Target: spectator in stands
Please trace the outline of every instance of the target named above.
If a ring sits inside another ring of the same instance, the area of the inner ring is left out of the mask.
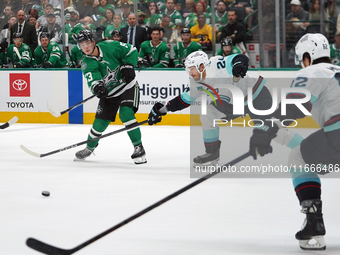
[[[91,17],[87,16],[85,18],[84,16],[83,23],[84,29],[86,29],[92,32],[95,32],[96,31],[96,27],[93,23],[93,19]]]
[[[183,19],[186,19],[189,14],[194,13],[194,7],[195,3],[194,0],[185,0],[185,7],[182,12],[182,15]]]
[[[206,17],[204,13],[200,13],[202,14],[198,14],[197,18],[198,24],[192,27],[191,28],[191,29],[192,41],[201,42],[203,43],[204,42],[212,41],[212,28],[210,25],[206,24]]]
[[[162,35],[161,40],[167,43],[170,41],[170,38],[172,34],[172,28],[170,27],[171,21],[171,19],[169,15],[165,14],[163,14],[162,19],[160,26],[162,31]]]
[[[75,11],[71,11],[70,16],[69,24],[65,25],[65,33],[68,33],[69,43],[73,44],[77,44],[76,40],[75,40],[74,36],[78,35],[79,31],[84,30],[84,26],[79,21],[79,13],[76,9]]]
[[[41,11],[39,6],[37,5],[33,5],[29,12],[29,17],[35,17],[36,19],[37,21],[39,17],[39,12]]]
[[[8,21],[10,17],[14,15],[13,8],[14,7],[10,4],[7,4],[5,7],[4,11],[0,18],[0,30],[3,29],[8,28]]]
[[[232,41],[233,45],[234,45],[239,48],[236,44],[243,43],[245,35],[244,27],[242,23],[238,22],[236,12],[233,10],[229,10],[228,13],[228,17],[229,23],[221,29],[221,40],[224,38],[230,38]]]
[[[36,30],[34,26],[26,22],[25,21],[26,15],[24,11],[23,10],[19,10],[16,15],[16,16],[18,23],[14,24],[11,28],[11,45],[13,42],[12,38],[14,33],[20,33],[22,34],[23,42],[28,45],[33,53],[38,44]]]
[[[338,15],[340,14],[340,1],[338,0],[328,0],[327,10],[330,17],[330,20],[334,23],[336,23]]]
[[[230,6],[233,7],[244,8],[245,10],[246,16],[250,15],[254,11],[252,7],[251,0],[235,0],[233,4]],[[252,17],[249,17],[247,21],[247,30],[250,30],[252,25]]]
[[[135,14],[134,15],[133,13],[129,15],[128,20],[128,26],[121,28],[121,32],[122,36],[121,41],[133,45],[137,48],[138,52],[140,50],[140,46],[144,41],[148,40],[147,30],[143,27],[137,26],[137,22]]]
[[[292,0],[290,3],[292,11],[287,15],[286,20],[289,21],[294,21],[292,22],[286,22],[286,37],[287,49],[293,49],[293,48],[295,44],[302,36],[305,32],[306,27],[310,24],[307,22],[297,22],[300,21],[305,21],[309,19],[309,12],[305,11],[301,6],[301,2],[298,0]]]
[[[109,25],[113,25],[114,22],[113,21],[115,13],[115,11],[113,9],[109,8],[105,10],[105,16],[103,17],[101,21],[100,26],[104,28],[103,30],[105,30]]]
[[[83,18],[86,16],[92,16],[93,10],[93,0],[84,0],[80,2],[79,2],[77,6],[77,10],[79,14],[80,23],[81,22],[83,22]]]
[[[175,0],[166,0],[165,5],[166,6],[165,10],[162,14],[164,17],[164,13],[165,14],[169,15],[171,20],[170,21],[170,27],[173,28],[171,27],[175,28],[178,23],[183,23],[183,20],[181,14],[177,11],[175,9]]]
[[[230,38],[223,38],[221,41],[221,48],[217,51],[215,55],[217,56],[218,55],[225,57],[234,54],[241,54],[241,52],[237,47],[233,46],[232,41]]]
[[[178,1],[175,5],[175,10],[179,12],[183,18],[183,4],[179,2]]]
[[[98,5],[94,8],[93,13],[97,15],[100,18],[98,19],[103,19],[101,18],[105,17],[106,11],[108,9],[114,10],[115,9],[114,5],[110,4],[109,4],[108,0],[100,0]]]
[[[139,56],[138,65],[141,66],[140,62],[144,62],[146,61],[149,67],[160,68],[167,68],[169,64],[170,56],[170,51],[168,47],[165,43],[161,41],[161,28],[159,27],[154,27],[152,28],[151,37],[151,41],[144,41],[141,45],[140,51],[139,52]]]
[[[262,24],[262,25],[265,29],[264,37],[263,37],[265,42],[271,42],[271,43],[275,42],[275,10],[273,2],[269,1],[266,1],[264,5],[263,16],[263,18],[258,21],[263,23]]]
[[[146,0],[138,0],[138,11],[140,11],[146,13],[148,12],[148,5]]]
[[[0,46],[3,51],[6,49],[11,42],[11,32],[10,34],[11,28],[12,26],[17,23],[17,18],[13,15],[8,18],[8,28],[4,29],[1,30],[0,35]]]
[[[141,11],[139,11],[137,15],[137,25],[140,26],[147,28],[146,25],[145,20],[147,17],[145,13]]]
[[[44,10],[45,14],[41,16],[37,19],[36,26],[37,30],[38,29],[41,27],[47,26],[48,22],[47,23],[47,18],[48,14],[53,13],[53,6],[51,4],[47,4],[44,8]],[[60,25],[61,27],[62,23],[60,16],[59,15],[54,17],[56,17],[56,23]]]
[[[210,25],[211,23],[211,13],[207,11],[207,7],[205,3],[202,1],[198,1],[195,5],[195,9],[194,7],[195,13],[197,16],[198,18],[198,14],[202,14],[201,13],[205,14],[206,20],[206,24]]]
[[[49,5],[49,0],[40,0],[40,4],[42,4],[38,7],[40,8],[39,16],[41,16],[45,14],[44,9],[44,8],[48,3]]]
[[[66,13],[72,13],[70,12],[76,10],[76,8],[73,4],[72,0],[63,0],[64,2],[64,15],[68,14]]]
[[[313,0],[310,8],[309,15],[309,21],[320,21],[320,1],[318,0]],[[324,19],[325,21],[329,21],[328,13],[327,12],[326,7],[324,10]],[[329,23],[325,23],[325,30],[326,34],[328,34],[329,28]],[[315,24],[320,25],[320,23],[316,23],[312,22],[310,23],[311,25]]]
[[[176,68],[183,68],[184,66],[184,62],[187,56],[191,53],[198,50],[201,50],[202,48],[200,44],[194,41],[191,41],[191,35],[190,28],[185,27],[181,29],[181,36],[182,42],[174,44],[174,64]]]
[[[175,43],[182,42],[181,31],[183,27],[184,29],[185,25],[182,23],[178,23],[180,24],[177,24],[175,31],[174,29],[170,38],[169,44],[170,43]]]
[[[122,15],[116,14],[115,13],[113,21],[113,25],[108,26],[105,30],[105,38],[107,41],[110,37],[111,39],[111,34],[113,30],[119,30],[124,27],[126,27],[121,24],[122,23],[121,16]]]
[[[340,66],[340,30],[339,30],[335,32],[334,41],[336,41],[332,44],[330,44],[330,56],[334,65],[336,65]]]
[[[21,6],[21,11],[22,9],[25,13],[27,17],[29,14],[29,12],[33,5],[34,4],[30,3],[30,0],[21,0],[22,5]]]
[[[41,33],[47,33],[51,42],[53,42],[58,43],[56,44],[62,43],[61,36],[62,27],[58,24],[57,25],[56,18],[58,16],[53,13],[48,13],[46,18],[47,24],[46,26],[41,27],[38,38],[41,42],[40,34],[41,36]]]
[[[40,46],[38,46],[34,52],[35,60],[36,60],[36,64],[38,67],[47,68],[61,68],[66,66],[67,65],[67,61],[63,53],[58,44],[54,41],[50,41],[50,36],[47,32],[43,32],[40,37]]]
[[[227,6],[226,4],[223,0],[219,0],[217,3],[215,14],[215,27],[216,41],[219,41],[220,39],[222,27],[229,23],[228,17]]]
[[[122,8],[124,4],[129,4],[131,8],[132,11],[133,9],[133,5],[134,5],[133,1],[129,0],[119,0],[118,3],[118,8]]]
[[[127,26],[128,24],[128,17],[131,12],[131,8],[130,4],[126,3],[125,3],[121,5],[122,15],[121,13],[122,24],[123,26]]]
[[[35,28],[36,25],[36,17],[32,16],[29,16],[27,22],[33,25],[34,25]]]
[[[120,31],[118,30],[113,30],[111,34],[111,39],[115,41],[121,41],[122,36]]]
[[[149,3],[148,1],[149,15],[149,19],[148,17],[145,21],[146,25],[151,27],[156,25],[159,26],[161,22],[162,15],[160,14],[155,1],[150,1]]]

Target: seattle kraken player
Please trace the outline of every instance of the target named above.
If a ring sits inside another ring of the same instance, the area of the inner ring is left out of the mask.
[[[248,108],[248,87],[252,88],[252,103],[256,110],[268,110],[272,105],[272,99],[269,90],[264,86],[265,82],[264,78],[255,74],[251,74],[247,73],[249,60],[246,56],[239,54],[225,57],[219,56],[208,58],[207,54],[202,51],[197,51],[189,54],[185,61],[186,70],[190,77],[190,91],[185,92],[171,100],[164,106],[160,103],[156,103],[149,114],[149,125],[155,124],[161,121],[160,116],[165,115],[168,111],[173,112],[181,110],[187,107],[205,92],[206,88],[218,89],[218,94],[222,101],[216,100],[217,104],[209,104],[207,107],[207,114],[199,116],[202,123],[204,144],[206,153],[194,158],[194,165],[215,164],[219,159],[221,142],[219,139],[219,126],[214,124],[214,120],[220,119],[233,120],[241,115],[233,115],[233,100],[232,95],[229,89],[223,87],[224,84],[238,87],[243,93],[244,97],[244,112],[249,115],[252,119],[265,119],[269,116],[258,116],[250,112]]]
[[[302,207],[301,212],[307,214],[303,228],[294,235],[299,240],[301,249],[314,250],[322,250],[326,249],[326,244],[324,238],[326,232],[323,220],[321,194],[321,183],[318,174],[324,174],[332,171],[340,166],[340,88],[338,78],[340,75],[340,67],[331,64],[330,55],[330,48],[327,38],[321,34],[306,34],[300,39],[295,48],[296,54],[296,62],[301,64],[302,68],[296,75],[292,83],[291,87],[301,87],[309,91],[312,95],[310,100],[302,105],[312,114],[313,118],[318,124],[322,128],[301,141],[294,141],[298,145],[290,153],[288,161],[288,165],[297,167],[291,169],[291,173],[296,194]],[[256,160],[257,152],[262,156],[272,152],[271,141],[281,127],[271,123],[279,123],[279,121],[269,121],[261,128],[254,128],[250,143],[250,152]],[[306,117],[294,104],[287,105],[285,117],[281,115],[281,106],[274,112],[273,117],[279,120],[288,119],[296,119]],[[305,98],[304,94],[293,93],[295,94],[288,94],[286,98]],[[315,242],[310,242],[313,238]]]

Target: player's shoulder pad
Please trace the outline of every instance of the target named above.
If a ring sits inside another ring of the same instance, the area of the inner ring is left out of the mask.
[[[58,44],[54,41],[50,41],[50,45],[55,45]]]

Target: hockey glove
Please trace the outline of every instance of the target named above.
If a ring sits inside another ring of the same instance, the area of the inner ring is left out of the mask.
[[[53,68],[53,66],[51,62],[47,61],[43,63],[42,67],[45,68]]]
[[[127,84],[128,84],[132,81],[133,81],[136,75],[135,76],[134,66],[130,64],[124,64],[126,65],[122,65],[120,68],[122,80]]]
[[[261,126],[256,126],[253,130],[253,134],[250,140],[250,155],[255,159],[257,159],[257,154],[264,156],[265,154],[272,153],[272,147],[270,144],[272,139],[276,137],[276,134],[278,130],[279,129],[277,125],[271,121],[265,121],[263,125]]]
[[[20,62],[15,62],[13,65],[14,68],[22,68],[25,66]]]
[[[158,102],[153,106],[153,107],[150,113],[149,114],[148,120],[148,124],[151,125],[161,122],[162,116],[166,115],[166,113],[164,113],[160,112],[160,109],[164,107],[164,105]]]
[[[148,65],[148,61],[146,59],[142,58],[139,57],[138,59],[137,68],[147,67]]]
[[[105,98],[108,94],[109,91],[108,90],[105,86],[104,82],[100,80],[96,85],[94,85],[93,89],[94,95],[95,93],[98,98]]]
[[[176,65],[175,68],[184,68],[184,65],[180,63]]]
[[[233,76],[238,77],[244,78],[248,70],[248,67],[249,59],[247,56],[240,54],[233,58],[232,63],[233,67],[232,68],[232,72]]]
[[[9,42],[5,41],[1,43],[0,46],[0,52],[5,52],[7,47],[8,47],[8,43]]]

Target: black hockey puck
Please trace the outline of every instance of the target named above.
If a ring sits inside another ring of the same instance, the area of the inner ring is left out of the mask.
[[[48,196],[46,197],[50,196],[50,192],[48,191],[42,191],[42,195],[44,196]]]

